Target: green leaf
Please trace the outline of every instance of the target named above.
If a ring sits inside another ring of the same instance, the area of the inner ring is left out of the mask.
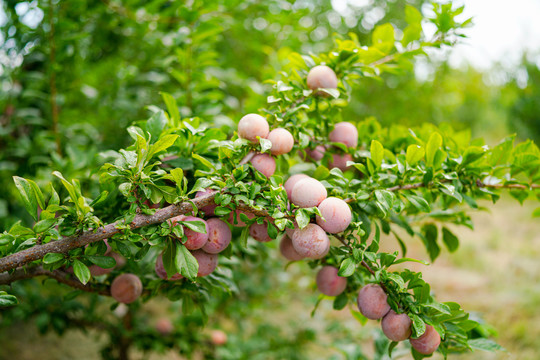
[[[204,165],[210,169],[215,169],[215,167],[210,161],[203,157],[195,153],[192,153],[192,156],[193,158],[198,160]]]
[[[182,184],[182,182],[184,175],[184,173],[182,169],[180,168],[175,168],[170,171],[171,176],[172,176],[174,181],[177,185],[179,188]]]
[[[162,137],[154,144],[149,148],[147,159],[151,158],[156,154],[167,149],[174,144],[174,143],[178,137],[179,136],[174,134],[170,134]]]
[[[394,203],[395,198],[395,194],[392,192],[385,190],[376,190],[375,193],[376,199],[388,210],[392,208]]]
[[[431,212],[431,209],[429,203],[423,198],[419,196],[413,195],[406,195],[405,197],[409,200],[412,205],[420,211],[423,212],[427,213]]]
[[[204,222],[200,221],[181,221],[181,224],[198,233],[202,233],[206,234],[206,226]]]
[[[2,246],[11,243],[15,238],[12,234],[6,233],[2,233],[4,234],[0,234],[0,246]]]
[[[478,339],[474,339],[468,340],[468,345],[472,348],[478,350],[488,351],[492,352],[497,351],[506,351],[503,347],[499,345],[495,342],[489,339],[483,338],[476,338]]]
[[[90,280],[91,274],[87,266],[78,260],[74,260],[73,264],[73,268],[75,276],[82,282],[80,283],[86,284]]]
[[[356,269],[356,265],[353,259],[351,258],[345,258],[345,259],[341,264],[338,272],[338,276],[344,277],[348,277],[354,274],[354,273]]]
[[[13,179],[23,201],[23,203],[27,211],[32,217],[36,222],[38,219],[38,202],[37,197],[32,187],[28,181],[22,177],[14,176]]]
[[[42,233],[48,230],[54,226],[57,223],[57,219],[53,218],[52,219],[48,219],[42,220],[38,222],[34,225],[33,229],[37,234]]]
[[[346,293],[344,292],[342,293],[336,297],[333,303],[333,309],[336,310],[342,310],[346,306],[348,302],[348,298]]]
[[[419,145],[410,145],[407,147],[406,156],[406,162],[411,166],[415,164],[423,158],[425,154],[425,152],[424,148]]]
[[[159,110],[152,115],[146,124],[146,129],[150,134],[153,143],[157,140],[163,131],[167,123],[167,119],[163,110]],[[164,94],[172,98],[169,94],[161,93],[167,105],[167,108],[170,108],[167,100]],[[173,118],[174,118],[174,114],[170,114]],[[178,115],[178,108],[177,110],[176,110]],[[174,97],[172,100],[174,101]],[[169,109],[169,113],[171,110]]]
[[[223,216],[229,214],[232,210],[229,208],[224,207],[220,206],[219,206],[215,208],[214,213],[217,216]]]
[[[414,7],[410,5],[406,5],[405,10],[405,18],[408,24],[413,25],[420,25],[421,22],[423,18],[422,15],[419,10],[418,10]]]
[[[59,253],[49,253],[45,255],[43,259],[43,263],[47,264],[51,264],[62,260],[64,259],[64,255]]]
[[[384,148],[382,144],[376,140],[372,140],[370,150],[371,158],[377,168],[380,168],[381,166],[384,154]]]
[[[303,210],[305,209],[298,209],[296,213],[295,219],[297,223],[299,228],[302,229],[306,227],[309,224],[310,220],[310,216]]]
[[[173,121],[175,123],[177,123],[180,119],[180,114],[176,100],[172,95],[166,92],[161,92],[162,97],[165,103],[170,117]]]
[[[212,180],[207,178],[202,177],[197,179],[192,189],[189,193],[190,194],[195,193],[199,191],[203,191],[205,190],[213,184],[213,182]]]
[[[433,301],[422,305],[425,307],[432,308],[442,313],[449,315],[451,315],[451,309],[445,304],[440,303],[435,301]]]
[[[116,262],[114,258],[109,256],[95,255],[89,255],[91,256],[86,256],[87,259],[94,264],[102,268],[108,269],[116,266]]]
[[[393,263],[394,265],[406,262],[414,262],[419,263],[425,265],[429,265],[429,263],[425,261],[412,258],[409,258],[406,257],[398,259]]]
[[[433,166],[436,153],[442,145],[442,138],[440,134],[435,132],[431,134],[430,138],[426,146],[426,162],[428,166]]]
[[[447,248],[450,252],[453,252],[457,250],[459,246],[459,241],[457,237],[449,230],[445,227],[442,228],[443,241]]]
[[[438,231],[436,226],[433,224],[427,224],[422,227],[423,234],[422,238],[430,257],[431,261],[433,261],[437,258],[440,253],[440,248],[437,242]]]
[[[270,140],[262,138],[260,138],[259,143],[260,141],[261,149],[261,153],[267,152],[267,151],[271,149],[272,145],[272,143]]]
[[[17,298],[13,295],[8,294],[2,291],[1,293],[0,291],[0,307],[4,307],[13,306],[18,304],[18,302]]]
[[[395,41],[394,32],[394,28],[390,23],[386,23],[378,26],[374,29],[372,37],[372,42],[374,47],[386,55],[390,52],[394,46],[394,39]]]
[[[184,245],[178,245],[176,252],[175,261],[176,269],[185,277],[193,281],[197,276],[199,265],[197,261],[193,255],[189,251]]]
[[[415,338],[417,338],[424,334],[425,330],[426,330],[426,326],[424,322],[418,315],[414,314],[409,314],[410,319],[411,317],[414,332],[415,336]]]

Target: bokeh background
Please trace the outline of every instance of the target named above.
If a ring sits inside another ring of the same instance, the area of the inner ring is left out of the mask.
[[[51,168],[61,171],[67,178],[93,176],[101,163],[100,151],[124,147],[129,140],[125,127],[149,116],[153,106],[163,107],[160,90],[174,94],[184,117],[197,116],[218,126],[231,126],[240,114],[255,111],[266,101],[266,79],[275,78],[291,52],[314,53],[330,49],[334,34],[356,33],[361,42],[369,43],[368,33],[379,23],[391,22],[397,30],[404,27],[404,6],[409,3],[429,15],[430,2],[422,0],[273,0],[145,1],[131,0],[0,1],[0,215],[0,232],[19,219],[27,219],[10,178],[14,175],[35,179],[43,186],[51,179]],[[461,19],[473,17],[473,24],[457,46],[438,50],[418,59],[408,72],[385,75],[382,80],[363,79],[346,114],[355,121],[374,116],[383,124],[449,123],[457,129],[471,129],[473,137],[483,137],[492,145],[512,132],[520,139],[540,140],[540,5],[536,0],[462,0],[453,3],[465,6]],[[540,222],[531,215],[538,204],[527,200],[522,206],[504,198],[495,205],[472,214],[476,230],[456,229],[462,247],[454,254],[443,253],[433,266],[422,270],[441,301],[456,300],[492,325],[507,353],[461,355],[465,359],[537,359],[540,349]],[[359,325],[346,310],[336,312],[324,301],[313,318],[309,316],[319,295],[315,292],[313,271],[304,264],[294,264],[286,269],[276,250],[258,260],[239,264],[238,279],[244,299],[227,301],[225,309],[212,317],[210,327],[225,329],[230,339],[217,355],[224,359],[299,359],[308,358],[357,359],[361,352],[371,359],[378,335],[376,324]],[[0,325],[0,359],[34,359],[38,352],[42,359],[97,359],[104,339],[100,332],[69,331],[62,336],[38,334],[48,321],[40,317]],[[428,260],[419,240],[409,239],[410,256]],[[160,302],[148,305],[149,318],[166,315]],[[180,358],[170,352],[152,358]],[[389,250],[398,246],[390,238],[385,245]],[[19,337],[7,336],[12,333],[25,334]]]

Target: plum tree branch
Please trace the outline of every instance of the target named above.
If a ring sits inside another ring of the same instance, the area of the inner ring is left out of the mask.
[[[11,274],[6,273],[0,274],[0,285],[8,285],[16,281],[41,276],[46,276],[54,279],[61,283],[65,284],[71,287],[88,292],[96,293],[101,295],[110,296],[110,292],[108,288],[97,288],[89,285],[85,285],[68,273],[61,270],[55,270],[53,271],[47,270],[40,266],[29,268],[30,269],[23,268],[17,269]]]
[[[41,245],[37,245],[7,256],[0,259],[0,274],[7,271],[17,268],[43,258],[47,253],[59,253],[64,254],[76,248],[82,247],[91,243],[109,238],[116,234],[120,233],[125,225],[123,220],[105,225],[95,230],[87,231],[80,235],[67,237]],[[138,214],[128,226],[132,229],[136,229],[155,224],[162,223],[171,218],[179,215],[190,214],[193,210],[193,206],[201,208],[212,203],[216,193],[211,193],[176,205],[172,205],[158,210],[152,215],[146,215]],[[528,186],[517,184],[484,184],[479,180],[475,183],[479,187],[501,188],[522,189],[539,188],[539,184],[532,184]],[[248,204],[242,203],[237,205],[237,210],[248,211],[259,217],[269,217],[270,213],[266,210],[261,210],[255,209]],[[398,185],[385,189],[389,191],[408,190],[419,188],[426,185],[423,183],[414,183],[412,184]],[[345,202],[351,202],[355,200],[346,198]]]

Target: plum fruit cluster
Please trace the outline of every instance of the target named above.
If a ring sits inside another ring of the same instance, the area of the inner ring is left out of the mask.
[[[420,337],[416,338],[411,337],[412,332],[411,328],[412,322],[408,315],[404,313],[399,314],[392,310],[387,301],[387,295],[383,288],[378,284],[369,284],[362,287],[359,292],[357,300],[358,307],[361,313],[367,318],[373,320],[377,320],[382,319],[381,324],[382,330],[388,339],[395,341],[402,341],[409,339],[411,346],[419,353],[425,355],[429,355],[436,351],[440,344],[441,340],[440,336],[433,326],[426,324],[426,330]]]
[[[303,227],[286,228],[279,245],[281,255],[291,262],[306,259],[322,259],[330,252],[330,236],[344,232],[352,222],[353,214],[346,200],[331,196],[322,182],[305,174],[294,174],[287,179],[283,186],[293,213],[303,208],[318,208],[318,213],[313,220]],[[199,217],[182,215],[169,219],[170,226],[183,226],[183,236],[178,239],[197,261],[199,268],[197,276],[202,277],[211,274],[218,266],[218,254],[227,248],[232,238],[231,226],[243,227],[248,226],[242,219],[242,214],[251,220],[257,216],[244,210],[231,209],[226,221],[215,216],[216,203],[199,208]],[[431,325],[427,325],[425,332],[419,338],[412,338],[412,322],[407,314],[392,309],[388,303],[386,290],[380,284],[367,284],[360,289],[357,300],[359,310],[367,319],[380,320],[383,333],[392,341],[403,341],[409,339],[412,347],[421,354],[427,355],[436,351],[441,341],[439,334]],[[269,153],[252,153],[246,158],[254,169],[270,178],[276,171],[276,156],[287,154],[294,148],[295,140],[291,132],[284,128],[271,129],[265,117],[251,113],[242,117],[238,124],[237,135],[255,145],[265,139],[270,142]],[[340,147],[334,144],[339,143],[351,149],[358,147],[358,132],[356,126],[348,122],[336,123],[328,136],[328,145],[318,145],[306,151],[304,161],[308,158],[314,161],[322,160],[328,150]],[[340,276],[338,268],[324,262],[316,276],[317,289],[324,295],[333,297],[342,294],[347,288],[347,278]],[[327,97],[330,89],[337,89],[338,79],[331,67],[320,65],[312,68],[307,75],[307,85],[315,96]],[[142,294],[142,283],[135,274],[123,274],[115,278],[111,286],[111,294],[117,301],[128,304],[136,300]],[[273,240],[268,231],[268,225],[274,221],[270,216],[255,222],[250,221],[249,233],[252,238],[263,243]],[[329,167],[336,167],[344,171],[348,169],[347,162],[354,160],[350,154],[337,151],[329,157]],[[155,261],[155,272],[161,280],[175,281],[182,280],[183,276],[178,273],[169,277],[164,267],[162,253]],[[205,228],[205,232],[196,232],[185,225],[186,220],[202,222]],[[162,321],[156,324],[157,331],[163,334],[172,332],[172,324]],[[217,344],[225,343],[227,338],[216,332],[212,337],[212,341]],[[208,189],[197,193],[196,197],[207,195],[217,190]],[[106,255],[112,253],[109,246]],[[93,273],[100,270],[93,268]]]

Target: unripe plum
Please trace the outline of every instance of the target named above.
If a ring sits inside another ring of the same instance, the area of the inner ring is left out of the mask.
[[[358,144],[358,132],[356,127],[352,124],[348,122],[340,122],[335,125],[334,130],[331,131],[329,135],[329,140],[332,142],[337,142],[345,144],[347,147],[351,147],[356,148]]]
[[[294,139],[291,133],[287,130],[283,128],[276,128],[270,132],[267,138],[272,143],[271,152],[272,155],[282,155],[287,153],[291,151],[294,145]]]
[[[199,267],[197,276],[202,277],[206,276],[213,272],[217,266],[218,262],[218,255],[214,254],[210,254],[202,250],[196,250],[191,252],[193,256],[194,256],[198,263]]]
[[[374,320],[380,319],[388,313],[390,309],[390,307],[387,302],[387,295],[379,284],[369,284],[363,287],[362,287],[359,293],[357,301],[359,309],[362,314],[369,319]]]
[[[268,230],[267,232],[268,226],[266,219],[263,224],[254,223],[250,225],[249,233],[256,241],[263,242],[269,242],[269,241],[273,240],[268,234]]]
[[[163,263],[162,254],[160,254],[157,258],[156,260],[155,269],[156,274],[162,279],[165,280],[169,280],[174,281],[182,279],[184,277],[179,273],[175,274],[169,278],[168,277]]]
[[[240,210],[236,210],[235,212],[231,212],[229,213],[229,217],[228,219],[229,223],[236,227],[245,227],[246,223],[241,219],[240,214],[242,213],[246,215],[249,219],[254,219],[255,215],[249,212],[244,211]],[[234,213],[236,213],[236,223],[234,220]]]
[[[322,293],[329,296],[336,296],[342,293],[345,289],[347,285],[347,279],[344,277],[338,276],[338,269],[332,266],[325,266],[320,269],[317,275],[316,280],[318,290]]]
[[[208,232],[209,237],[207,242],[203,249],[206,252],[212,254],[216,254],[224,250],[229,244],[231,240],[232,236],[231,231],[226,223],[218,218],[212,218],[207,220]]]
[[[199,210],[203,211],[206,216],[212,216],[214,215],[214,211],[217,206],[213,200],[211,204],[210,204],[200,208]],[[203,191],[198,191],[195,196],[196,198],[199,197],[216,192],[215,190],[211,189],[207,189]]]
[[[143,287],[142,283],[138,276],[133,274],[127,273],[126,274],[122,274],[115,278],[111,285],[110,291],[113,298],[119,302],[126,304],[131,303],[135,301],[140,297],[142,293]]]
[[[328,252],[330,248],[330,241],[325,231],[319,226],[315,224],[309,224],[304,228],[295,230],[293,235],[292,242],[294,248],[300,256],[316,259],[319,259],[325,256]]]
[[[409,338],[411,334],[411,326],[412,322],[408,315],[404,313],[402,314],[398,314],[394,311],[390,310],[384,317],[381,322],[382,331],[386,336],[389,339],[393,341],[401,341],[405,340]]]
[[[349,169],[349,166],[347,166],[347,161],[354,161],[352,155],[348,154],[332,154],[332,159],[329,163],[329,168],[338,168],[343,172]]]
[[[288,236],[284,236],[281,241],[280,244],[280,251],[283,257],[284,256],[287,260],[294,261],[298,261],[303,259],[303,256],[302,256],[294,249],[291,238]]]
[[[211,333],[211,341],[213,345],[220,346],[225,345],[227,342],[227,334],[224,332],[220,330],[213,330]]]
[[[292,190],[293,189],[297,182],[303,179],[309,178],[310,177],[304,174],[296,174],[291,176],[287,179],[287,180],[284,185],[287,195],[290,200],[291,196]]]
[[[307,84],[309,89],[314,90],[321,88],[325,88],[336,89],[338,84],[338,80],[336,75],[334,71],[330,67],[323,65],[319,65],[312,68],[309,72],[307,76]],[[316,93],[320,95],[320,92]]]
[[[158,332],[162,335],[167,335],[173,332],[174,328],[174,327],[170,319],[166,318],[161,318],[156,321],[155,327]]]
[[[327,191],[323,184],[317,180],[313,178],[306,178],[298,181],[293,188],[291,195],[291,201],[296,205],[303,208],[318,206],[327,196]]]
[[[257,135],[261,138],[266,138],[269,133],[269,126],[267,120],[263,117],[257,114],[250,113],[241,118],[238,125],[238,133],[240,137],[249,140],[253,142],[257,142]]]
[[[322,215],[321,218],[318,214],[316,217],[317,224],[323,228],[326,232],[334,234],[342,232],[348,227],[352,219],[351,211],[347,203],[341,199],[330,197],[324,200],[319,204],[318,208]]]
[[[439,333],[435,330],[433,326],[429,325],[426,325],[426,330],[423,335],[416,339],[411,338],[410,341],[411,345],[415,350],[421,354],[425,355],[429,355],[436,351],[440,344],[441,340]]]
[[[183,245],[189,250],[194,250],[202,248],[208,240],[208,227],[206,221],[200,218],[191,216],[186,217],[181,215],[171,219],[173,224],[176,224],[177,221],[199,221],[203,222],[207,233],[199,233],[191,229],[186,226],[183,227],[184,233],[188,239]]]
[[[251,160],[253,167],[267,177],[271,177],[274,173],[276,169],[276,163],[275,159],[271,156],[267,154],[256,154]]]

